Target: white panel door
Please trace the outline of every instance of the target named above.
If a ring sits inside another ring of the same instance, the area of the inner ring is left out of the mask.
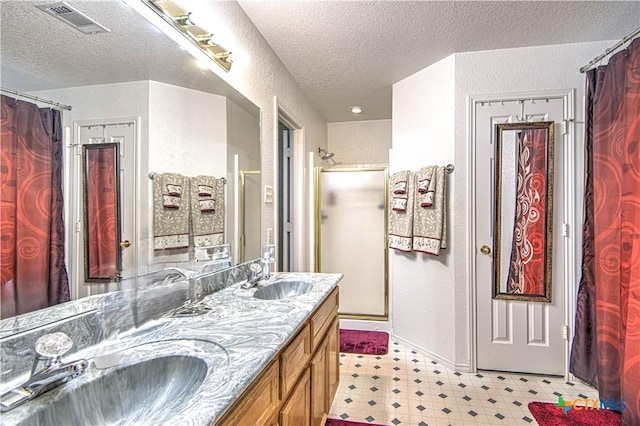
[[[477,103],[475,107],[475,137],[476,161],[475,168],[476,190],[476,250],[477,264],[476,275],[477,368],[482,369],[534,373],[553,375],[563,375],[565,371],[564,301],[562,249],[563,245],[562,226],[563,217],[562,162],[563,143],[562,124],[565,107],[563,97],[532,102],[528,99],[524,104],[525,117],[531,121],[555,121],[554,140],[553,234],[552,303],[499,300],[493,300],[493,253],[482,254],[479,249],[485,245],[493,249],[496,245],[505,243],[494,239],[494,221],[495,126],[499,123],[512,123],[522,119],[522,103],[515,101]]]
[[[78,152],[80,157],[82,153],[81,144],[118,143],[120,155],[120,171],[119,175],[120,199],[121,241],[129,241],[131,246],[121,248],[122,262],[122,270],[120,275],[123,279],[135,277],[137,273],[135,257],[136,247],[135,221],[136,203],[135,176],[136,166],[135,162],[136,140],[136,123],[132,121],[123,123],[103,124],[88,124],[79,126],[77,142],[80,146]],[[84,220],[82,207],[83,197],[79,195],[80,205],[76,211],[76,237],[77,257],[78,261],[74,269],[76,275],[72,282],[74,283],[74,298],[103,293],[118,289],[118,282],[104,283],[84,283]],[[77,186],[81,194],[83,166],[80,158],[77,169],[78,182]]]

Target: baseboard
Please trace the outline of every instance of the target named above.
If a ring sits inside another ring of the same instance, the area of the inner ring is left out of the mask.
[[[396,335],[392,335],[390,339],[394,340],[434,361],[450,370],[463,373],[467,373],[471,371],[469,364],[457,364],[430,351],[422,347],[416,345]]]
[[[359,330],[372,331],[379,331],[390,332],[391,327],[388,321],[378,321],[362,320],[340,319],[340,328],[345,329]]]

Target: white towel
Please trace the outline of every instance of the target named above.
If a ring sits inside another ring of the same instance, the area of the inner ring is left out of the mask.
[[[413,218],[414,200],[413,196],[414,178],[414,174],[409,170],[394,173],[391,177],[390,182],[392,197],[390,197],[389,220],[389,231],[388,242],[389,248],[407,252],[412,251],[412,236]],[[404,194],[394,193],[396,189],[403,187],[397,184],[402,182],[406,183],[406,189]]]
[[[431,172],[431,176],[427,192],[423,194],[417,189],[415,193],[416,200],[420,200],[414,208],[413,237],[413,250],[419,252],[435,255],[439,255],[440,249],[446,249],[446,184],[445,171],[444,167],[436,166],[431,166],[431,171],[424,169],[418,172],[418,176],[426,176]]]
[[[224,205],[224,181],[211,176],[196,176],[191,179],[191,223],[194,241],[194,246],[199,247],[216,245],[224,243],[224,222],[225,218]]]
[[[178,173],[165,173],[156,175],[153,181],[154,217],[154,250],[182,248],[188,247],[189,243],[189,200],[188,193],[182,190],[188,185],[188,179]]]

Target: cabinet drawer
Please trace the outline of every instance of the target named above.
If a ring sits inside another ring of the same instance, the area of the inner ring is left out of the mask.
[[[338,288],[335,288],[323,303],[312,316],[309,322],[311,327],[312,345],[312,352],[318,346],[332,322],[338,310]]]
[[[230,426],[268,424],[272,420],[272,416],[277,412],[280,402],[278,391],[279,387],[279,364],[277,358],[256,382],[252,384],[247,393],[243,395],[235,404],[231,412],[226,416],[220,424]]]
[[[294,339],[286,348],[282,353],[280,357],[280,376],[281,380],[280,393],[280,397],[284,400],[297,381],[298,377],[307,366],[311,354],[310,337],[310,329],[307,323]]]

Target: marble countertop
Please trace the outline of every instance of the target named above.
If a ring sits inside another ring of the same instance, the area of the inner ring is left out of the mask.
[[[310,293],[283,300],[262,300],[252,297],[257,288],[242,289],[240,282],[206,297],[202,302],[212,310],[201,316],[164,318],[152,322],[142,329],[113,341],[108,341],[62,358],[65,362],[84,357],[91,361],[90,369],[83,375],[1,416],[2,424],[18,424],[48,405],[54,404],[75,389],[125,366],[160,357],[177,355],[196,356],[207,363],[207,374],[201,384],[176,407],[159,408],[151,412],[147,407],[140,416],[122,421],[105,419],[104,424],[165,424],[210,425],[218,420],[239,396],[288,342],[342,278],[341,274],[283,273],[274,275],[266,285],[283,280],[298,280],[313,283]],[[86,407],[73,407],[78,410],[95,411],[89,402]],[[94,413],[87,415],[87,419],[96,417]],[[84,418],[81,412],[74,415]]]

